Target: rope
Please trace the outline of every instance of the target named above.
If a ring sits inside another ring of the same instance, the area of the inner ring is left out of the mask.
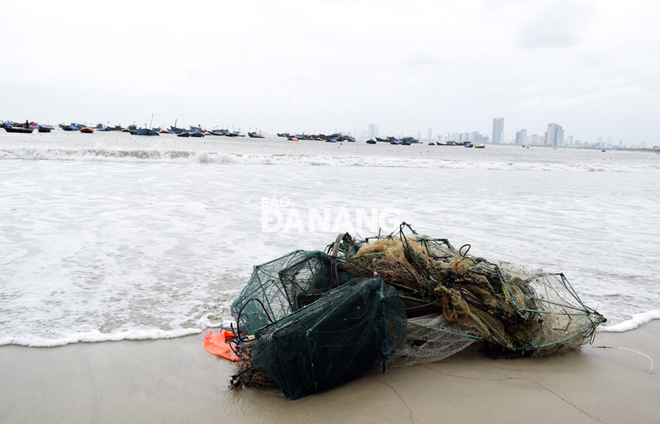
[[[236,324],[236,328],[234,331],[233,322],[230,327],[235,336],[235,340],[231,340],[227,342],[230,348],[237,357],[242,358],[242,356],[233,345],[237,346],[247,340],[247,337],[242,336],[240,332],[240,321],[241,315],[244,309],[249,303],[253,301],[257,301],[261,306],[268,320],[272,323],[274,322],[263,303],[257,298],[251,298],[244,303],[239,311]]]
[[[651,367],[648,373],[648,374],[652,374],[653,366],[654,368],[654,363],[651,357],[639,351],[627,348],[618,347],[612,346],[587,346],[585,347],[591,348],[610,349],[614,349],[630,351],[644,356],[650,360],[651,362]]]

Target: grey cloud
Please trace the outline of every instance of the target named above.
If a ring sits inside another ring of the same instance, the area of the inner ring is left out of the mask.
[[[593,4],[589,1],[574,1],[560,1],[540,3],[536,2],[528,4],[526,16],[521,16],[523,23],[518,34],[521,47],[528,49],[545,48],[560,48],[573,46],[578,43],[580,35],[589,24],[593,13]]]

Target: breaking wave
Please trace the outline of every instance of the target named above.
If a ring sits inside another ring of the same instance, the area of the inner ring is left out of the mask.
[[[652,161],[635,162],[631,164],[609,163],[602,164],[566,162],[540,162],[511,159],[505,161],[482,158],[475,160],[460,158],[445,159],[434,157],[410,157],[359,155],[329,155],[321,154],[263,153],[257,154],[186,150],[154,149],[109,149],[96,147],[77,149],[55,148],[17,147],[0,149],[0,159],[36,160],[89,161],[130,161],[183,162],[206,164],[237,164],[327,166],[354,166],[377,167],[465,169],[504,170],[563,171],[598,172],[660,172],[660,164]]]

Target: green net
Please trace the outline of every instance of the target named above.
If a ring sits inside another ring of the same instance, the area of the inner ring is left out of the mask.
[[[385,360],[396,347],[397,342],[405,339],[406,319],[405,307],[394,289],[386,286],[380,277],[366,279],[354,279],[337,288],[330,290],[313,303],[262,329],[256,333],[252,366],[257,369],[264,370],[276,381],[285,395],[291,399],[322,392],[352,379],[379,360]]]
[[[469,244],[457,250],[445,239],[420,236],[404,223],[397,232],[384,237],[358,240],[347,234],[327,248],[329,253],[296,251],[268,263],[255,267],[249,282],[232,306],[232,313],[242,334],[255,336],[253,343],[242,338],[235,351],[242,360],[232,383],[234,387],[276,385],[291,399],[323,391],[347,381],[380,360],[396,367],[441,360],[477,342],[490,357],[543,356],[581,347],[592,337],[596,327],[606,319],[584,304],[563,274],[545,272],[503,262],[495,262],[468,255]]]
[[[337,282],[333,282],[331,267],[332,258],[326,253],[319,251],[306,251],[298,250],[264,264],[255,267],[248,283],[241,293],[234,301],[230,311],[237,321],[239,329],[246,334],[253,334],[265,326],[286,316],[313,302],[334,285],[337,286],[354,277],[342,271]]]

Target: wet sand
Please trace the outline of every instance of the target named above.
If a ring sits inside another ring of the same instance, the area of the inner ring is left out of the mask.
[[[235,365],[225,360],[214,357],[201,347],[204,334],[169,340],[80,343],[54,348],[0,347],[0,423],[306,423],[499,423],[659,423],[660,416],[660,321],[655,320],[629,333],[599,333],[593,346],[614,346],[643,352],[656,362],[657,368],[649,375],[651,361],[641,354],[621,349],[584,349],[559,356],[508,360],[491,360],[474,353],[461,353],[436,363],[406,368],[389,368],[386,373],[374,370],[347,384],[325,393],[291,401],[283,397],[279,391],[250,389],[232,392],[227,386]]]

